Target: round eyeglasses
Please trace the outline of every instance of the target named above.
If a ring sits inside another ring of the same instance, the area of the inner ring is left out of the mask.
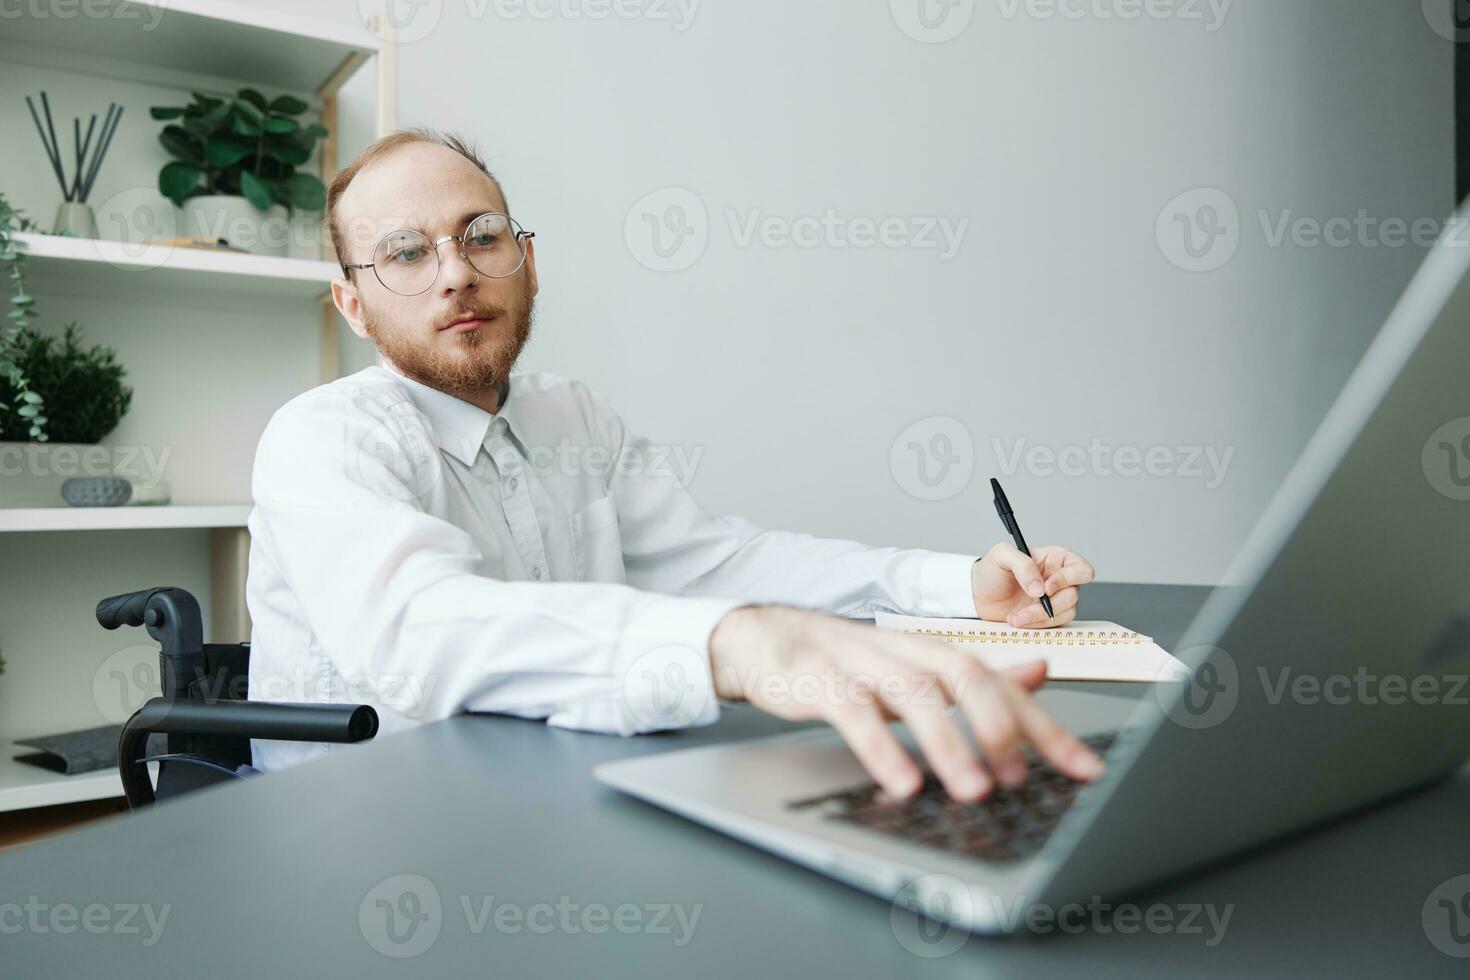
[[[449,241],[459,243],[459,255],[479,273],[490,278],[507,278],[519,271],[526,259],[526,241],[535,238],[535,233],[523,230],[515,220],[506,214],[493,212],[481,215],[470,222],[461,236],[446,236],[434,241],[416,230],[402,229],[385,234],[375,245],[372,263],[343,264],[344,270],[372,268],[381,284],[390,291],[405,296],[417,295],[429,289],[437,280],[442,264],[437,246]]]

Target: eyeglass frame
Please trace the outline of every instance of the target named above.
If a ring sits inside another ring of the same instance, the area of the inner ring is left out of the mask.
[[[342,267],[349,277],[347,270],[372,268],[381,286],[399,296],[417,296],[433,288],[444,265],[439,253],[439,246],[448,241],[456,241],[459,245],[459,255],[476,273],[494,279],[504,279],[513,276],[524,267],[528,251],[519,247],[521,242],[536,239],[536,232],[521,229],[519,223],[506,212],[491,212],[481,213],[467,223],[462,234],[457,236],[445,236],[437,240],[432,240],[416,229],[408,228],[395,229],[384,234],[375,243],[373,249],[374,255],[382,241],[393,235],[409,231],[419,234],[430,243],[430,249],[435,254],[437,264],[435,276],[423,289],[413,293],[401,293],[384,283],[376,267],[377,262],[361,263],[342,263]],[[474,224],[486,217],[496,215],[504,217],[516,229],[515,238],[522,258],[516,268],[502,276],[496,276],[481,272],[468,258],[464,245],[466,234]]]

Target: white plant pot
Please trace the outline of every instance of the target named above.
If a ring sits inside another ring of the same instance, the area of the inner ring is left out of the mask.
[[[101,445],[0,441],[0,508],[68,506],[61,493],[62,482],[73,477],[114,476],[113,451]]]
[[[184,234],[207,239],[225,239],[231,245],[259,255],[286,256],[290,237],[288,213],[284,205],[274,205],[266,211],[257,210],[244,196],[224,195],[206,195],[189,198],[184,205]]]
[[[306,212],[295,208],[290,214],[290,241],[287,253],[289,257],[314,260],[321,260],[325,257],[324,245],[326,241],[325,229],[322,222],[323,216],[321,212]]]

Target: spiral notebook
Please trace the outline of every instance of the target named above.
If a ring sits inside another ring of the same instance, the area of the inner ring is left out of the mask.
[[[1152,638],[1110,622],[1080,621],[1053,630],[1028,630],[980,620],[911,617],[879,612],[875,617],[878,629],[931,636],[956,645],[975,654],[991,669],[1004,669],[1045,658],[1050,680],[1128,682],[1181,681],[1189,676],[1186,666],[1153,642]]]

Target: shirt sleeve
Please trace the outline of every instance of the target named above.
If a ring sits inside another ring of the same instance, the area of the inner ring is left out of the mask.
[[[878,611],[937,617],[974,617],[976,613],[971,583],[972,567],[979,556],[892,548],[873,548],[854,541],[818,538],[807,534],[765,530],[742,518],[709,514],[699,506],[683,481],[686,475],[670,464],[670,447],[659,447],[628,429],[623,419],[601,395],[592,396],[604,437],[619,458],[609,483],[616,500],[629,584],[646,590],[693,597],[726,596],[757,602],[788,604],[854,618],[867,617]]]
[[[709,633],[738,600],[660,595],[619,584],[507,582],[476,574],[482,558],[468,533],[428,512],[423,501],[437,490],[430,466],[444,467],[437,452],[424,453],[420,439],[373,400],[318,388],[276,412],[258,445],[253,474],[254,507],[248,527],[353,697],[421,724],[467,710],[517,714],[572,728],[626,734],[711,723],[719,716],[707,656]],[[417,695],[408,705],[386,692],[403,690],[403,679],[412,677]]]

